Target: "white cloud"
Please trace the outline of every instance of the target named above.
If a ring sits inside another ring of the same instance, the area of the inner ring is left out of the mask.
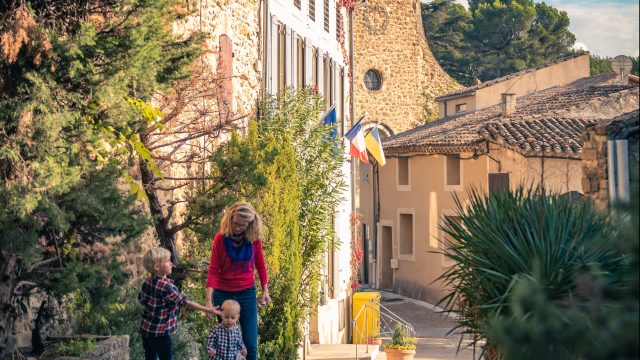
[[[587,51],[589,50],[586,44],[580,42],[576,42],[573,47],[574,50],[582,50]]]
[[[568,0],[548,0],[549,4],[559,9],[567,12],[571,22],[570,29],[576,37],[576,44],[589,44],[590,52],[595,55],[613,57],[620,54],[638,56],[639,52],[638,40],[640,31],[639,20],[640,5],[636,2],[611,1],[598,3],[594,2],[580,2]]]

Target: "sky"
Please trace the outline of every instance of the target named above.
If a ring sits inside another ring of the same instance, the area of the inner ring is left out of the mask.
[[[590,51],[592,55],[614,57],[618,55],[628,55],[636,57],[639,55],[639,25],[640,1],[636,0],[545,0],[546,3],[560,10],[567,12],[570,20],[570,30],[576,37],[576,46]]]
[[[640,0],[545,0],[544,2],[562,11],[566,11],[570,20],[569,30],[576,36],[576,48],[582,48],[589,51],[593,55],[613,57],[620,55],[627,55],[637,57],[639,53],[639,40],[640,30],[639,26]],[[459,3],[467,6],[467,0],[455,0]]]

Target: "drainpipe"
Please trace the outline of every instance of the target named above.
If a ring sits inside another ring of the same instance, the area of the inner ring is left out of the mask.
[[[608,175],[608,186],[609,204],[613,205],[617,198],[616,175],[616,148],[613,140],[607,140],[607,153]]]
[[[615,140],[616,150],[616,157],[617,187],[616,191],[618,200],[623,203],[628,203],[630,200],[630,194],[629,171],[628,166],[629,162],[628,155],[628,140]]]
[[[349,12],[349,66],[351,75],[350,80],[350,87],[349,91],[350,99],[350,106],[351,126],[353,126],[355,122],[354,74],[354,46],[353,25],[354,19],[353,12],[359,8],[366,5],[368,0],[365,0],[353,6],[353,10]],[[351,205],[352,213],[355,213],[356,209],[356,190],[357,182],[356,178],[357,172],[357,162],[352,159],[351,162]],[[347,337],[351,339],[352,335],[349,326],[347,329]],[[351,308],[351,294],[349,294],[347,301]],[[349,318],[353,318],[353,314],[350,314]]]
[[[372,190],[374,209],[373,207],[374,221],[374,236],[372,241],[373,243],[373,251],[372,258],[373,262],[372,271],[372,280],[373,288],[377,289],[379,288],[378,279],[378,265],[377,261],[378,257],[378,226],[380,219],[380,201],[379,178],[379,166],[376,164],[374,167],[374,174],[372,182],[373,184],[373,192]]]
[[[363,2],[355,4],[352,11],[349,11],[349,65],[351,74],[350,81],[350,87],[349,91],[350,99],[350,106],[351,126],[353,126],[355,122],[355,102],[354,79],[355,74],[354,67],[354,29],[353,25],[354,21],[354,17],[353,12],[358,9],[364,6],[368,3],[368,0],[361,1]],[[356,190],[357,182],[356,178],[357,174],[357,161],[351,160],[351,204],[352,212],[356,212]]]

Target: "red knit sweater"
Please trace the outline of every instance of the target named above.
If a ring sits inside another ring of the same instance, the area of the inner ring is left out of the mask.
[[[248,288],[255,284],[253,266],[249,267],[249,271],[238,271],[239,267],[232,266],[231,259],[228,255],[224,245],[223,234],[219,232],[215,235],[213,243],[206,287],[226,291],[240,291]],[[262,248],[262,244],[260,240],[253,241],[253,254],[255,266],[262,286],[268,282],[267,273]]]

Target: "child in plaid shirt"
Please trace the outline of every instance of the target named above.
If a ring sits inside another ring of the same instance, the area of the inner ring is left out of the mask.
[[[173,281],[165,276],[171,274],[173,265],[170,260],[170,252],[163,248],[152,248],[143,256],[143,266],[153,275],[146,279],[142,285],[138,298],[143,307],[142,312],[142,319],[140,329],[146,360],[173,360],[171,336],[177,331],[177,321],[180,306],[208,313],[220,315],[220,311],[212,307],[206,307],[189,300],[187,296],[181,293]]]
[[[207,348],[210,360],[236,360],[239,354],[244,358],[247,354],[247,350],[243,342],[241,329],[236,325],[240,315],[240,304],[234,300],[225,300],[222,305],[222,322],[215,325],[211,330],[207,339]]]

